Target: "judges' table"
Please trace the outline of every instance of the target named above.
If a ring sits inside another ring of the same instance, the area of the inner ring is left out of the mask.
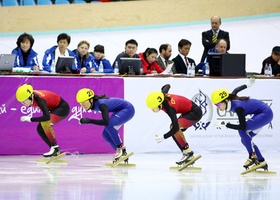
[[[247,78],[194,78],[170,76],[164,77],[138,77],[98,76],[33,76],[27,75],[25,76],[1,76],[0,122],[2,135],[0,142],[0,154],[4,155],[17,154],[42,154],[50,149],[45,145],[36,132],[37,123],[23,123],[19,121],[20,116],[37,116],[41,115],[40,111],[35,108],[26,108],[16,100],[15,95],[16,88],[25,83],[29,83],[33,85],[34,89],[41,89],[54,91],[63,97],[70,105],[70,113],[67,118],[54,126],[55,133],[59,144],[62,150],[71,153],[75,152],[84,153],[111,153],[114,151],[101,137],[103,127],[94,125],[79,125],[77,120],[82,117],[101,118],[100,113],[89,112],[82,109],[76,101],[75,97],[78,90],[85,87],[93,89],[97,95],[106,94],[107,96],[124,98],[129,101],[134,105],[136,112],[134,118],[125,124],[124,128],[120,128],[120,134],[129,150],[137,153],[148,152],[179,152],[174,142],[171,138],[159,144],[154,141],[154,134],[164,134],[169,130],[170,120],[164,112],[154,113],[147,108],[145,102],[147,94],[153,91],[160,91],[161,87],[167,83],[171,85],[170,93],[176,93],[187,97],[191,99],[200,106],[203,112],[203,116],[200,122],[186,131],[185,135],[192,149],[197,152],[202,151],[233,151],[244,150],[237,131],[225,128],[223,129],[214,129],[213,122],[220,120],[233,123],[237,123],[237,116],[229,112],[220,112],[211,104],[211,94],[213,90],[223,87],[231,91],[236,87],[247,82]],[[272,88],[276,88],[280,83],[278,79],[263,78],[265,79],[257,79],[254,86],[243,91],[238,94],[240,96],[249,96],[263,101],[269,105],[274,110],[274,118],[272,123],[265,126],[259,134],[254,140],[262,150],[280,150],[279,139],[277,132],[279,126],[276,122],[280,117],[277,111],[279,106],[278,95]]]

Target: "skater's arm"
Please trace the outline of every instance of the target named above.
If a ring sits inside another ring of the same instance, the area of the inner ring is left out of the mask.
[[[179,127],[176,111],[174,107],[168,106],[170,105],[166,102],[167,105],[164,105],[166,110],[166,112],[170,118],[171,120],[171,126],[172,126],[170,130],[170,131],[165,134],[164,133],[164,138],[166,139],[172,136],[177,132],[178,132],[179,128]]]
[[[247,83],[236,88],[232,91],[232,94],[237,95],[237,93],[249,87],[252,87],[254,85],[255,81],[255,79],[253,78],[249,78],[251,79],[248,79]]]
[[[100,110],[102,114],[102,118],[101,120],[89,119],[89,122],[87,123],[90,123],[98,125],[102,125],[104,126],[109,124],[109,114],[107,105],[103,104],[100,104],[99,109]]]
[[[34,100],[36,100],[36,102],[41,111],[42,111],[43,115],[44,116],[38,117],[33,117],[31,118],[31,122],[40,122],[49,121],[50,119],[50,114],[49,109],[48,109],[46,100],[39,97],[36,97],[36,95],[34,95]]]
[[[235,109],[235,111],[237,115],[239,120],[239,124],[237,125],[232,124],[228,123],[226,125],[227,128],[238,130],[246,130],[246,120],[245,116],[244,109],[240,107],[239,107]]]
[[[164,85],[161,89],[162,93],[167,94],[168,93],[171,86],[169,85],[171,84],[168,84]]]
[[[243,85],[242,85],[236,88],[232,91],[232,94],[237,95],[237,93],[247,88],[247,85],[245,84]]]

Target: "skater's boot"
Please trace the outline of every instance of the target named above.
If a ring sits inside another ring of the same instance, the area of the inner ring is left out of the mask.
[[[247,169],[254,164],[258,165],[259,163],[258,159],[255,153],[254,152],[252,153],[251,154],[247,160],[244,164],[243,166],[246,170]]]
[[[56,156],[60,154],[60,147],[57,145],[53,146],[51,146],[50,151],[42,155],[45,157],[49,157]]]
[[[261,169],[265,169],[263,170],[268,171],[268,163],[267,165],[266,161],[261,161],[263,162],[259,162],[260,165],[264,163],[266,164],[262,167],[261,168]]]
[[[193,158],[193,153],[194,155],[193,150],[192,152],[190,148],[189,148],[185,150],[183,150],[183,155],[181,159],[176,162],[176,164],[181,165],[182,165],[182,164],[187,162]]]
[[[118,148],[117,147],[116,152],[114,156],[114,160],[116,161],[122,156],[123,156],[127,155],[126,148],[127,147],[123,146]]]

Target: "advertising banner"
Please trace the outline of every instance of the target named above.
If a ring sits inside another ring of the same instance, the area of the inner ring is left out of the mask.
[[[70,112],[67,118],[58,123],[53,126],[56,138],[62,152],[77,153],[111,153],[115,151],[111,147],[102,137],[103,126],[99,126],[91,124],[80,125],[78,120],[83,117],[95,119],[101,119],[100,113],[95,113],[91,111],[84,111],[76,100],[76,92],[82,88],[90,88],[98,95],[106,94],[109,97],[116,97],[123,98],[124,94],[124,83],[122,78],[98,77],[74,77],[52,76],[48,77],[38,76],[2,76],[1,79],[0,92],[1,96],[0,101],[0,124],[1,130],[0,151],[0,155],[17,155],[42,154],[48,152],[49,148],[40,137],[37,132],[37,122],[20,122],[20,116],[42,116],[42,112],[38,108],[30,107],[26,107],[16,100],[15,94],[18,87],[26,83],[31,84],[35,90],[50,90],[60,95],[63,99],[67,101],[70,106]],[[121,138],[123,138],[123,127],[119,131]]]

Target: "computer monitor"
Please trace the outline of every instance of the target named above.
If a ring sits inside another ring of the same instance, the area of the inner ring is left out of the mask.
[[[72,56],[68,56],[70,57],[58,57],[57,64],[56,62],[56,66],[55,68],[57,73],[72,73],[72,68],[74,61],[74,57]]]
[[[14,65],[16,55],[14,54],[1,54],[0,57],[0,71],[8,72],[12,72]]]
[[[210,54],[208,55],[208,59],[210,70],[210,76],[246,76],[246,55],[244,54]]]
[[[142,65],[141,60],[141,58],[133,58],[125,57],[121,57],[120,59],[121,63],[120,64],[120,68],[119,70],[120,74],[136,75],[140,75],[140,70]]]

